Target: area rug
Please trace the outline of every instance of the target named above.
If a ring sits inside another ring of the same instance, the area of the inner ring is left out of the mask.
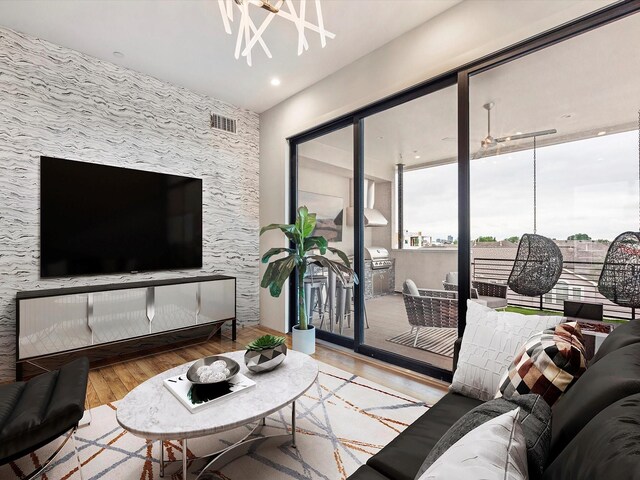
[[[414,346],[415,336],[415,331],[409,330],[401,334],[388,339],[386,341],[410,347],[417,348],[448,357],[453,357],[454,351],[454,343],[458,336],[457,328],[421,327],[418,336],[418,340],[415,347]]]
[[[284,447],[261,450],[230,463],[212,477],[225,480],[344,479],[428,409],[424,403],[347,372],[319,362],[320,371],[318,380],[297,403],[297,449]],[[78,430],[77,437],[85,480],[150,480],[159,478],[159,442],[148,442],[125,431],[116,423],[117,402],[91,409],[91,424]],[[189,441],[187,456],[191,458],[217,450],[236,441],[246,434],[250,427],[243,427],[222,434]],[[72,445],[69,441],[60,456],[43,479],[48,480],[80,479]],[[33,470],[34,466],[48,457],[53,448],[48,446],[25,458],[0,468],[0,479],[5,480],[17,478]],[[264,435],[283,433],[290,425],[290,408],[267,417]],[[167,442],[166,459],[182,459],[182,451],[179,442]],[[178,480],[182,478],[178,462],[165,469],[165,479]],[[192,473],[201,465],[195,460],[190,467]],[[215,414],[214,406],[210,411]]]

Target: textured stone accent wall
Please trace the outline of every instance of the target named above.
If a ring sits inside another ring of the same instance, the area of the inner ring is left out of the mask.
[[[258,323],[259,317],[259,252],[258,248],[259,208],[259,123],[257,114],[59,46],[0,27],[0,381],[13,380],[15,363],[15,293],[21,290],[102,284],[220,273],[237,276],[237,313],[240,324]],[[203,178],[203,270],[178,271],[41,280],[39,276],[39,159],[41,155]],[[238,133],[234,135],[209,129],[209,114],[213,112],[237,119]]]

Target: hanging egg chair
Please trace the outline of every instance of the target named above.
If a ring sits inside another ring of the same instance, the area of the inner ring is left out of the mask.
[[[535,234],[524,234],[520,240],[515,261],[508,280],[508,285],[510,289],[519,294],[534,297],[542,295],[550,291],[557,282],[561,274],[563,265],[563,259],[561,251],[554,241],[546,237]]]
[[[640,232],[627,231],[617,236],[609,247],[598,283],[598,289],[600,293],[615,304],[626,307],[635,308],[640,307]],[[639,176],[639,190],[640,188],[640,109],[638,115],[638,154]],[[640,198],[639,200],[639,211],[640,209]]]
[[[613,241],[608,250],[598,284],[598,289],[601,294],[617,305],[634,308],[640,307],[640,232],[633,232],[629,231],[621,234]]]
[[[533,188],[534,234],[524,234],[520,240],[515,261],[507,282],[510,289],[521,295],[533,297],[540,296],[550,291],[557,282],[562,272],[563,264],[563,256],[557,244],[549,238],[536,234],[537,224],[537,178],[536,174],[537,164],[536,136],[556,133],[556,130],[537,132],[528,135],[533,136]]]

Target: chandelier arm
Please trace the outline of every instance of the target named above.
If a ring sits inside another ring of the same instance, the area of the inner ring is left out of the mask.
[[[227,12],[227,6],[225,6],[225,0],[218,0],[218,3],[220,10],[223,22],[224,28],[226,33],[231,35],[232,33],[229,16]],[[233,9],[230,10],[233,11]]]
[[[320,0],[315,0],[316,11],[317,13],[319,32],[320,30],[321,45],[323,49],[326,45],[326,37],[325,33],[322,13],[321,4]],[[639,118],[640,116],[640,110],[639,112]]]
[[[245,57],[249,50],[251,50],[255,44],[259,41],[263,42],[262,35],[276,15],[275,13],[269,13],[265,19],[257,30],[249,43],[245,47],[241,55]],[[284,0],[279,0],[275,7],[280,9],[284,3]]]
[[[256,43],[260,43],[260,44],[268,58],[272,58],[272,55],[264,40],[256,27],[253,21],[249,15],[247,15],[247,21],[250,29],[253,35],[245,48],[240,55],[247,56],[248,54]],[[273,13],[269,15],[274,15]],[[251,47],[248,46],[251,45]]]
[[[249,25],[250,21],[248,6],[248,2],[244,2],[242,6],[243,8],[243,18],[245,19],[244,24],[244,38],[245,44],[249,44],[251,33]],[[246,56],[248,66],[252,66],[251,50],[249,50]]]

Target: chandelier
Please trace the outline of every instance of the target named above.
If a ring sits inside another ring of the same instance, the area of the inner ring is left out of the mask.
[[[297,11],[292,0],[218,0],[220,10],[226,34],[233,34],[231,24],[234,20],[234,9],[239,16],[239,25],[237,33],[235,48],[235,58],[245,57],[248,65],[252,65],[251,52],[258,43],[268,58],[272,58],[272,55],[262,36],[276,16],[293,23],[298,33],[297,51],[299,56],[310,47],[305,32],[310,31],[319,34],[322,48],[326,46],[327,38],[334,39],[335,35],[325,29],[322,14],[320,0],[300,0]],[[267,16],[260,25],[256,25],[250,15],[250,4],[262,8],[269,12]],[[312,23],[307,17],[307,8],[312,9],[315,5],[317,24]]]

